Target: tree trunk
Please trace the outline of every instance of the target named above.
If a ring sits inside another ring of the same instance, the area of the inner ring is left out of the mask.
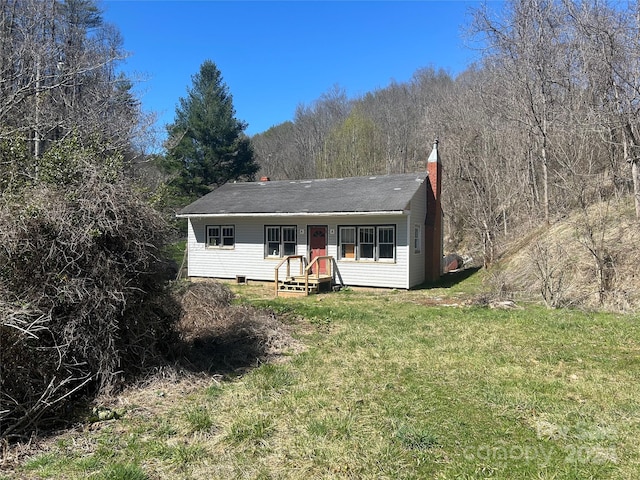
[[[633,160],[631,163],[632,174],[635,206],[636,219],[640,219],[640,181],[638,164],[638,160]]]
[[[543,196],[544,218],[546,224],[549,225],[550,222],[549,217],[549,199],[548,164],[546,144],[546,139],[543,139],[543,145],[541,150],[542,162],[543,188]]]
[[[635,210],[636,218],[640,220],[640,181],[638,169],[638,163],[640,159],[636,158],[633,154],[636,149],[634,148],[637,144],[635,135],[630,124],[627,122],[622,132],[623,134],[623,153],[625,160],[631,164],[631,173],[633,184]]]

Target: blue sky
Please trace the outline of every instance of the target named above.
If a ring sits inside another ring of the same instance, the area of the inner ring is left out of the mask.
[[[144,109],[158,113],[158,126],[172,122],[179,98],[185,96],[193,75],[198,72],[201,64],[208,59],[216,63],[232,95],[237,118],[248,123],[247,134],[252,135],[293,118],[296,106],[300,104],[308,105],[336,85],[342,87],[350,98],[387,86],[391,81],[406,82],[418,68],[431,66],[444,69],[455,76],[474,60],[476,52],[465,47],[463,31],[469,21],[468,10],[479,6],[481,2],[456,0],[396,1],[282,1],[238,1],[104,0],[101,4],[106,22],[114,23],[123,36],[124,47],[131,55],[122,67],[130,76],[145,78],[139,86]]]

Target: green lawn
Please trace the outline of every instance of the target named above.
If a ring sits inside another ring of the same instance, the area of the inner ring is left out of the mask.
[[[242,300],[275,309],[291,322],[307,349],[276,363],[262,365],[234,379],[201,379],[201,386],[183,392],[152,392],[143,403],[125,403],[122,417],[78,433],[62,435],[49,450],[23,462],[18,473],[26,478],[170,479],[307,479],[324,478],[347,479],[464,479],[487,478],[512,479],[640,479],[640,334],[637,317],[561,310],[551,311],[535,306],[510,311],[463,305],[465,284],[446,289],[414,291],[347,291],[298,299],[267,299],[260,287],[236,286]],[[436,302],[447,306],[427,306]]]

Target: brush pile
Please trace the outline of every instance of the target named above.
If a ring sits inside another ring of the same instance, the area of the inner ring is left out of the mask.
[[[37,178],[4,183],[0,195],[0,440],[20,439],[49,426],[69,412],[75,399],[82,395],[110,392],[127,376],[151,365],[164,355],[171,343],[179,308],[165,291],[168,266],[159,255],[165,232],[164,222],[135,192],[124,176],[116,158],[100,158],[79,148],[64,153],[64,162],[59,161],[55,151],[41,161]]]
[[[298,342],[292,338],[290,329],[284,324],[270,311],[257,309],[246,305],[231,303],[235,295],[225,285],[214,281],[189,283],[177,299],[181,307],[181,318],[177,325],[180,340],[176,352],[179,361],[193,370],[211,373],[237,372],[254,366],[258,363],[271,360],[298,347]]]

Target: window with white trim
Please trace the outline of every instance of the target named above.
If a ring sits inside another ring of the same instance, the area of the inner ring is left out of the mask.
[[[414,253],[416,254],[420,254],[421,252],[422,240],[422,236],[421,231],[422,233],[421,225],[419,224],[414,224],[414,234],[413,238],[414,246]]]
[[[358,227],[358,259],[363,260],[375,260],[375,227]]]
[[[296,236],[297,226],[265,226],[265,257],[282,257],[296,254],[297,234]]]
[[[339,246],[340,258],[346,260],[356,260],[356,227],[339,227]]]
[[[235,244],[235,227],[232,225],[206,225],[206,248],[234,248]]]
[[[396,245],[395,230],[395,226],[390,225],[388,226],[344,226],[339,227],[338,244],[338,248],[340,260],[385,261],[387,262],[395,260]]]
[[[378,241],[377,246],[377,258],[381,260],[394,260],[395,242],[394,227],[388,226],[390,227],[377,227],[377,237]]]

